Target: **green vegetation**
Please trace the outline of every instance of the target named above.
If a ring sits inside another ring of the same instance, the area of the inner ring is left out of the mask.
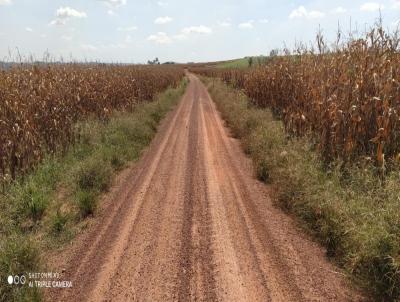
[[[99,196],[108,190],[114,174],[123,168],[129,162],[137,160],[146,146],[148,146],[156,133],[158,124],[165,115],[179,100],[185,89],[186,79],[177,89],[170,89],[156,97],[155,101],[138,104],[131,113],[123,112],[113,114],[107,122],[96,120],[82,121],[75,126],[75,134],[80,140],[65,153],[46,158],[37,168],[28,175],[6,188],[4,194],[0,196],[0,301],[23,301],[40,300],[40,292],[26,287],[10,286],[6,283],[7,276],[41,271],[45,265],[40,253],[65,243],[84,227],[86,216],[95,215]]]
[[[268,58],[264,56],[255,56],[253,57],[247,57],[239,59],[221,62],[217,64],[216,68],[246,68],[262,64],[267,61]]]
[[[217,80],[205,79],[211,95],[234,134],[241,139],[245,152],[253,159],[257,176],[264,182],[273,184],[277,205],[301,218],[305,226],[309,230],[326,246],[328,256],[333,257],[357,281],[381,301],[395,301],[400,299],[400,196],[399,188],[400,180],[399,167],[388,174],[384,182],[379,177],[379,172],[369,160],[342,170],[338,162],[328,170],[320,159],[316,148],[307,137],[297,139],[288,137],[281,121],[275,119],[272,113],[267,109],[261,109],[253,105],[245,95]]]

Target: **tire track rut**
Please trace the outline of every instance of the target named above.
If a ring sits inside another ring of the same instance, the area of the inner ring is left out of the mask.
[[[124,172],[102,203],[102,210],[86,232],[80,235],[63,253],[64,261],[53,261],[52,271],[66,269],[63,279],[73,281],[74,288],[66,290],[51,290],[45,294],[48,300],[69,301],[352,301],[363,300],[359,294],[346,286],[345,281],[325,258],[323,250],[300,231],[289,217],[274,207],[269,197],[268,188],[254,179],[250,161],[243,153],[238,142],[230,137],[206,89],[196,76],[189,75],[190,83],[179,105],[163,122],[156,137],[137,165]]]

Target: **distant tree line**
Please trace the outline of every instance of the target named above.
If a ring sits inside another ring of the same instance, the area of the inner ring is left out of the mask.
[[[157,57],[153,60],[148,60],[147,63],[149,65],[160,65],[161,63],[158,57]],[[172,61],[168,61],[161,64],[165,65],[169,65],[176,64],[176,63]]]

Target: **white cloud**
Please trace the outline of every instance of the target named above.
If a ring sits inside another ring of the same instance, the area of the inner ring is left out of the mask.
[[[33,29],[29,27],[25,27],[25,30],[28,32],[33,32]]]
[[[87,14],[84,12],[78,11],[72,8],[68,7],[60,7],[56,12],[56,19],[53,20],[48,24],[53,25],[65,25],[68,20],[72,18],[87,18]]]
[[[171,22],[174,20],[171,17],[167,16],[163,17],[159,17],[154,20],[154,23],[157,24],[166,24]]]
[[[212,29],[203,25],[199,25],[201,26],[193,26],[184,28],[181,32],[186,35],[194,33],[199,34],[210,34],[212,33]]]
[[[360,8],[361,11],[372,12],[374,12],[385,9],[384,8],[384,5],[381,4],[376,2],[369,2],[362,4]]]
[[[46,38],[48,36],[45,34],[41,34],[40,37],[42,38]]]
[[[60,7],[56,12],[56,17],[59,18],[63,19],[74,18],[86,18],[87,16],[88,15],[84,12],[81,12],[69,7]]]
[[[338,7],[337,7],[331,11],[333,14],[343,14],[347,12],[347,9],[344,8],[340,6]]]
[[[135,31],[139,28],[136,26],[129,26],[127,27],[118,27],[117,30],[119,31],[126,32],[130,32]]]
[[[269,23],[269,20],[264,18],[265,19],[261,19],[257,21],[260,23],[264,23],[265,24]]]
[[[117,8],[121,6],[126,5],[127,1],[128,0],[97,0],[100,1],[106,4],[108,7]]]
[[[107,14],[111,16],[116,16],[117,15],[115,11],[111,9],[109,9],[108,11],[107,9]]]
[[[159,32],[156,34],[151,35],[146,39],[149,41],[151,41],[158,44],[169,44],[173,41],[172,40],[165,32]]]
[[[305,8],[304,6],[301,6],[291,12],[289,16],[289,18],[298,18],[307,16],[308,12]]]
[[[8,5],[12,4],[12,0],[0,0],[0,6],[3,5]]]
[[[212,29],[206,26],[202,25],[198,26],[193,26],[187,27],[182,29],[180,33],[173,35],[172,38],[168,37],[165,33],[158,33],[157,36],[153,35],[148,38],[148,40],[152,40],[157,42],[161,44],[164,44],[172,42],[172,39],[175,40],[181,41],[186,39],[192,34],[210,34],[213,32]],[[166,41],[163,43],[158,42],[158,40],[162,41]]]
[[[159,6],[164,7],[168,5],[168,3],[163,1],[158,1],[157,4]]]
[[[291,12],[289,16],[290,19],[299,18],[315,19],[319,18],[323,18],[325,15],[323,12],[315,10],[309,11],[303,6],[299,6],[299,7]]]
[[[96,51],[97,49],[98,48],[93,45],[89,44],[82,44],[81,47],[84,51]]]
[[[66,20],[60,19],[55,19],[53,20],[48,24],[52,26],[53,25],[61,25],[59,26],[64,25],[66,24]]]
[[[313,18],[323,18],[325,15],[326,14],[320,11],[310,11],[309,14],[309,18],[315,19]]]
[[[238,26],[240,29],[252,29],[254,28],[253,24],[254,22],[255,21],[251,20],[247,22],[240,23]]]

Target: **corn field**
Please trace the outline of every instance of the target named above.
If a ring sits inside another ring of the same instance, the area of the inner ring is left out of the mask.
[[[77,121],[91,117],[106,120],[111,113],[116,110],[127,111],[132,110],[137,103],[152,99],[154,95],[164,90],[170,86],[176,86],[183,76],[183,70],[172,67],[161,67],[106,65],[90,65],[70,64],[54,65],[50,64],[45,66],[23,65],[6,70],[0,71],[0,182],[7,182],[30,169],[36,164],[47,154],[66,150],[76,138],[74,134],[74,125]]]
[[[310,135],[316,142],[323,158],[327,163],[338,158],[345,163],[362,158],[373,161],[383,169],[389,161],[400,161],[400,40],[397,32],[388,35],[379,25],[361,38],[350,38],[345,42],[340,42],[340,34],[337,42],[331,47],[327,47],[322,35],[317,35],[317,44],[313,50],[302,46],[291,53],[286,50],[284,54],[273,58],[266,65],[245,70],[237,69],[193,68],[192,70],[203,75],[220,78],[227,83],[241,90],[259,106],[268,107],[283,120],[287,132],[293,136]]]

